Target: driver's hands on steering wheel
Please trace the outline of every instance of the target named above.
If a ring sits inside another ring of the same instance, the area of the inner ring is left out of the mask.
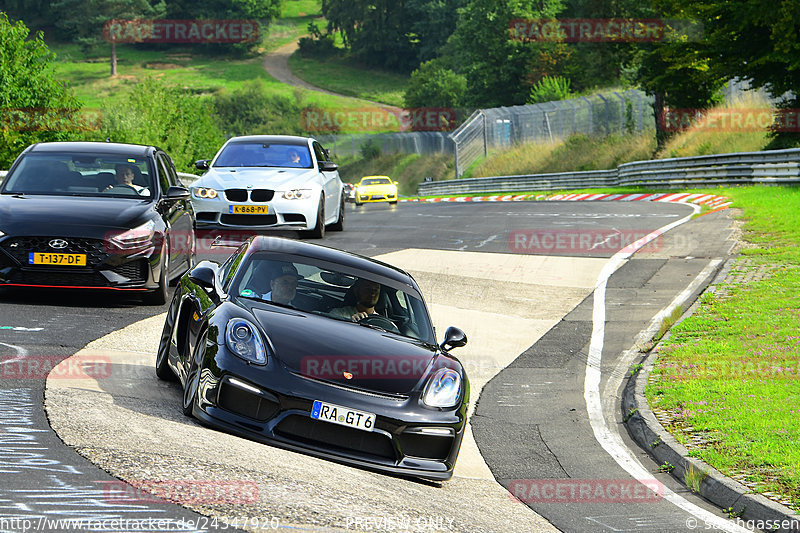
[[[377,313],[357,312],[350,317],[353,322],[357,322],[369,316],[373,315],[377,315]]]

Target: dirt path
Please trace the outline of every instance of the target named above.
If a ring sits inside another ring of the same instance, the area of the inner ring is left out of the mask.
[[[387,109],[399,113],[403,110],[401,108],[381,103],[336,93],[310,84],[296,76],[292,73],[288,63],[290,57],[298,48],[298,42],[293,42],[282,46],[266,55],[263,62],[264,69],[273,77],[281,82],[292,86],[350,99],[356,101],[364,103],[365,105],[376,106]]]

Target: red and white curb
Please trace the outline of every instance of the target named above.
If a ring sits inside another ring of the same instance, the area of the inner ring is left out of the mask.
[[[561,194],[550,196],[542,194],[536,195],[510,195],[447,197],[424,199],[401,199],[400,202],[426,202],[430,203],[447,202],[496,202],[537,200],[542,201],[648,201],[690,203],[708,206],[715,210],[724,209],[730,206],[732,202],[727,197],[707,194],[672,193],[655,193],[601,194],[585,193],[581,194]]]

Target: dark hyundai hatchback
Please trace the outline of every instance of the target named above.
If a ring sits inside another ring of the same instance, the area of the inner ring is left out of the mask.
[[[0,286],[47,287],[112,290],[141,292],[148,303],[161,304],[167,300],[170,281],[194,265],[194,217],[187,189],[181,185],[171,159],[163,150],[153,146],[88,142],[34,143],[17,158],[0,187]]]

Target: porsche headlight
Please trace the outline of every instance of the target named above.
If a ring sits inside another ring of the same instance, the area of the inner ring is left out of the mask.
[[[446,368],[441,368],[435,372],[428,382],[425,388],[422,399],[425,404],[431,407],[452,407],[457,404],[460,396],[461,388],[461,377],[456,371]]]
[[[211,188],[198,187],[194,188],[195,197],[206,199],[212,199],[217,198],[218,194],[216,190]]]
[[[145,248],[151,246],[153,241],[154,236],[155,222],[151,220],[137,227],[112,237],[111,240],[115,245],[124,250],[131,250]]]
[[[291,189],[293,190],[283,191],[282,198],[291,200],[298,199],[307,199],[312,197],[312,189]]]
[[[226,343],[228,348],[236,355],[241,358],[254,363],[263,365],[267,363],[267,358],[266,349],[256,326],[244,319],[240,318],[229,319],[226,329]]]

